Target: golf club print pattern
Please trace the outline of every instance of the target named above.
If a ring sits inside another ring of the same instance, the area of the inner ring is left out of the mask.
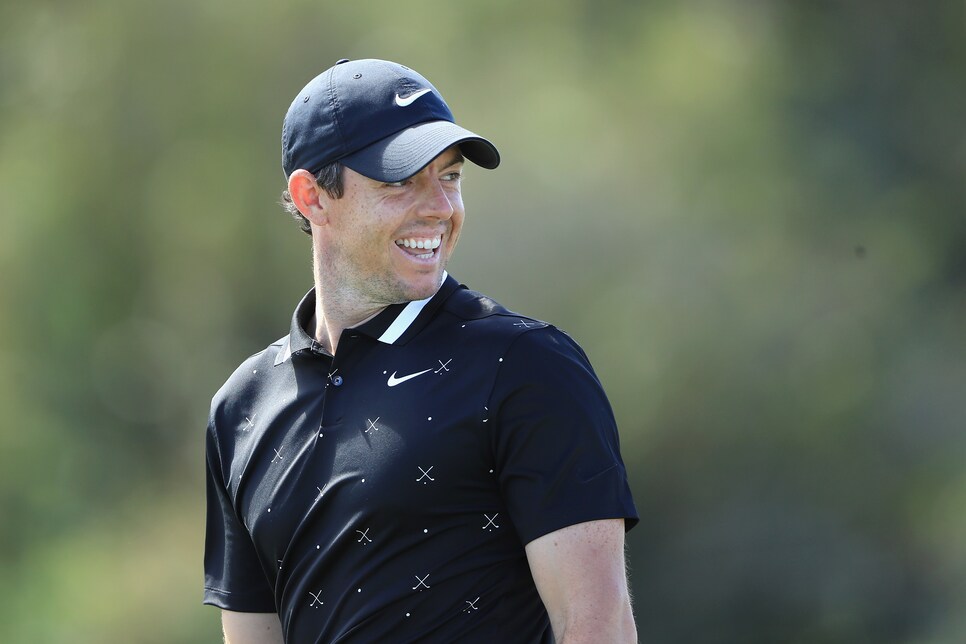
[[[384,420],[382,415],[370,415],[364,419],[364,427],[362,434],[374,439],[384,427],[392,427],[396,425],[389,419]],[[436,464],[417,464],[415,482],[426,485],[437,482],[434,472]],[[421,371],[416,371],[412,374],[421,374],[431,372],[439,376],[443,376],[452,373],[454,368],[454,359],[450,357],[444,360],[436,359],[437,367]],[[354,528],[352,537],[358,545],[365,547],[375,542],[371,527]],[[428,574],[414,575],[415,585],[412,590],[420,592],[432,589]],[[496,522],[499,512],[483,513],[484,521],[483,530],[490,532],[500,527]],[[286,449],[283,445],[272,449],[270,464],[277,465],[285,460]],[[323,486],[314,485],[313,505],[323,499],[324,492],[330,483],[326,482]],[[325,603],[321,598],[321,591],[312,591],[310,607],[321,608]],[[479,610],[478,596],[473,600],[465,601],[467,615]],[[331,383],[338,375],[338,368],[327,373],[326,379]],[[396,382],[401,382],[413,376],[401,376]],[[317,544],[311,548],[317,552],[321,550],[321,545]],[[427,536],[430,531],[427,527],[421,531]],[[365,482],[365,476],[357,476],[360,482]],[[432,421],[432,416],[426,416],[427,422]],[[298,467],[297,463],[293,462],[290,467]],[[399,373],[409,373],[405,369]],[[279,570],[281,570],[281,560],[279,560]],[[486,471],[492,475],[491,468]],[[471,522],[468,516],[467,523]]]
[[[407,425],[409,433],[421,431],[424,422],[412,420],[413,413],[407,413],[407,422],[400,423],[382,414],[370,414],[361,419],[361,434],[370,446],[384,434],[388,436],[408,430],[399,429],[403,425]],[[436,359],[436,367],[428,369],[399,369],[394,382],[400,384],[426,373],[431,373],[443,377],[458,377],[458,370],[453,356],[445,359]],[[294,449],[284,443],[274,447],[266,455],[270,466],[283,466],[292,469],[305,467],[297,454],[286,463],[286,454],[298,452],[310,453],[311,450]],[[427,463],[416,463],[413,481],[423,486],[437,483],[437,464]],[[359,526],[348,534],[358,547],[375,547],[376,540],[371,526]],[[312,485],[311,501],[305,511],[308,519],[318,504],[324,504],[326,491],[334,482],[330,480],[321,485]],[[410,589],[420,593],[431,590],[430,572],[414,574]],[[500,528],[497,519],[500,515],[500,511],[484,512],[483,531],[490,533]],[[308,592],[309,607],[318,610],[327,607],[320,590],[312,590]],[[470,600],[462,600],[464,607],[460,610],[468,615],[478,613],[480,595]],[[379,472],[357,471],[353,477],[361,483]],[[331,384],[339,375],[339,369],[333,369],[326,372],[326,380]],[[347,586],[338,592],[338,597],[352,597],[351,588]],[[426,414],[427,408],[422,408],[420,416],[427,423],[432,422],[433,415]],[[322,544],[309,545],[309,552],[322,553]],[[427,527],[420,530],[424,538],[429,538],[430,532],[437,532]],[[246,417],[247,424],[253,427],[256,413]],[[274,478],[280,481],[289,477],[285,471]],[[468,527],[475,521],[470,515],[464,520]],[[313,432],[312,437],[323,438],[324,432]],[[485,470],[488,475],[494,474],[491,466]],[[282,560],[278,559],[278,570],[282,572]],[[404,389],[399,389],[400,394],[408,396]],[[359,443],[356,448],[363,449]]]
[[[530,641],[540,641],[546,625],[546,613],[533,586],[522,543],[539,534],[540,502],[512,506],[514,488],[543,500],[549,488],[530,476],[567,437],[558,431],[577,424],[562,414],[550,419],[554,429],[533,442],[506,444],[506,398],[526,382],[497,391],[503,374],[533,362],[529,353],[513,349],[519,339],[539,334],[547,325],[509,313],[450,281],[438,302],[427,304],[425,315],[406,305],[389,310],[341,338],[337,355],[327,354],[302,328],[314,311],[314,296],[308,295],[294,318],[290,335],[246,361],[214,402],[210,426],[209,477],[216,492],[208,520],[224,526],[226,550],[206,557],[206,600],[229,610],[278,612],[288,641],[509,641],[499,633],[531,633]],[[599,511],[599,500],[579,506],[567,499],[568,516]],[[562,333],[552,329],[545,338],[565,344]],[[410,310],[408,324],[395,324],[402,309]],[[519,482],[535,481],[543,488],[522,489]],[[567,400],[579,399],[584,392],[573,391]],[[592,462],[592,472],[607,469]]]

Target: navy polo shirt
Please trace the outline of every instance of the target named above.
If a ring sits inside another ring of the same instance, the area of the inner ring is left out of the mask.
[[[583,351],[569,336],[550,325],[513,313],[448,277],[430,299],[391,306],[364,324],[343,331],[335,357],[326,353],[307,330],[315,308],[314,290],[308,293],[295,310],[289,335],[244,362],[213,398],[207,433],[207,528],[205,558],[205,603],[241,612],[278,612],[287,642],[553,642],[549,621],[529,570],[523,545],[554,530],[594,519],[625,518],[628,529],[638,521],[620,454],[617,429],[607,398]]]

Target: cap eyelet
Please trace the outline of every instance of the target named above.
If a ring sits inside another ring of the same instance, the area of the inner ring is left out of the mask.
[[[309,96],[305,96],[303,100],[303,103],[305,103],[309,102],[310,98]]]
[[[354,74],[353,78],[355,79],[359,79],[363,76],[359,73],[355,74]]]

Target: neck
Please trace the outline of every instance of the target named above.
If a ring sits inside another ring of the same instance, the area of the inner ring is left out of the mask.
[[[342,332],[347,328],[359,325],[375,316],[388,305],[381,303],[368,302],[346,291],[345,280],[339,280],[332,267],[323,266],[324,261],[313,245],[313,269],[315,281],[315,323],[314,338],[333,355],[335,355]]]
[[[357,326],[374,317],[386,307],[380,306],[366,308],[356,307],[349,310],[345,307],[337,305],[338,298],[327,298],[323,295],[324,289],[317,281],[315,289],[316,293],[315,318],[315,339],[332,354],[336,353],[339,339],[346,328]]]
[[[340,270],[337,265],[328,265],[326,256],[316,250],[314,243],[313,262],[315,282],[315,309],[314,338],[334,356],[342,333],[346,328],[355,327],[373,318],[391,304],[409,301],[392,294],[392,287],[382,289],[358,287],[351,276]],[[437,291],[442,282],[436,285]]]

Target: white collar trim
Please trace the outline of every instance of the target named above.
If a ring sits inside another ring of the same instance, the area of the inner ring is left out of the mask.
[[[402,336],[411,325],[425,306],[436,294],[435,292],[433,295],[425,299],[416,301],[412,301],[408,303],[393,322],[378,339],[381,343],[392,344]],[[440,289],[447,278],[447,273],[445,270],[442,275],[442,279],[440,283]]]

